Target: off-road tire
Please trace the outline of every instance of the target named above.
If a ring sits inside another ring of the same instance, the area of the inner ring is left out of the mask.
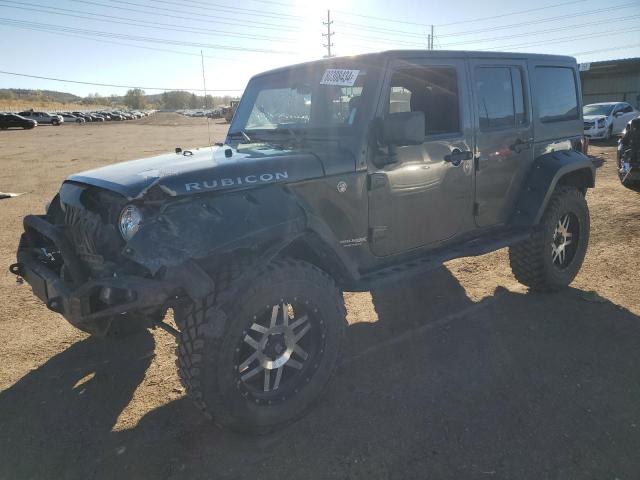
[[[346,322],[346,311],[342,294],[327,274],[308,262],[281,258],[255,270],[235,269],[228,277],[230,281],[203,298],[178,305],[174,312],[176,323],[181,330],[177,351],[177,365],[180,378],[188,393],[198,406],[220,426],[239,431],[260,434],[267,433],[304,415],[323,391],[335,367]],[[273,405],[253,400],[240,386],[237,358],[238,346],[254,321],[256,312],[282,301],[286,303],[294,300],[305,300],[322,320],[323,352],[309,377],[287,398]]]
[[[588,245],[590,222],[588,207],[584,196],[581,191],[574,187],[564,186],[559,186],[553,194],[546,209],[539,226],[528,240],[515,244],[509,248],[509,258],[512,271],[518,281],[533,290],[542,291],[556,291],[569,285],[573,280],[579,271],[584,259]],[[579,223],[579,234],[575,251],[571,260],[563,269],[559,268],[552,262],[552,244],[554,240],[554,233],[559,220],[567,213],[573,214]]]

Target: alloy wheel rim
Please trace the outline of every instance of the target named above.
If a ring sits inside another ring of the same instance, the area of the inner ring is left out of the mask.
[[[566,213],[560,216],[555,228],[551,245],[551,254],[552,264],[559,269],[564,269],[570,265],[575,255],[577,248],[577,243],[579,239],[579,225],[577,217],[571,213]]]
[[[236,349],[235,364],[236,386],[244,397],[259,404],[272,404],[284,401],[297,393],[308,382],[315,371],[324,352],[324,323],[318,313],[318,309],[310,306],[308,302],[299,302],[297,298],[289,302],[282,300],[276,304],[268,306],[261,312],[253,316],[253,321],[247,330],[243,331]]]

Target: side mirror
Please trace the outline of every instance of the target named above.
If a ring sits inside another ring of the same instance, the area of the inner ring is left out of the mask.
[[[400,112],[387,114],[383,120],[382,131],[382,143],[386,145],[393,146],[420,145],[424,142],[426,127],[425,117],[424,112],[419,111],[417,112]]]
[[[619,117],[623,115],[623,112],[621,111],[617,112],[614,115],[614,117]]]

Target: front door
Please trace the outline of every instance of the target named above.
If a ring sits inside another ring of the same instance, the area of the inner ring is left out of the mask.
[[[488,60],[472,60],[471,65],[475,101],[476,139],[476,225],[481,226],[489,226],[502,224],[506,222],[512,210],[525,175],[533,158],[533,136],[530,115],[526,61],[516,60]]]
[[[613,112],[613,127],[612,134],[620,134],[626,127],[627,123],[635,117],[637,112],[635,112],[632,106],[626,103],[621,103],[616,106]]]
[[[465,87],[467,80],[464,60],[416,60],[393,64],[386,79],[385,96],[379,112],[381,117],[389,113],[408,111],[424,111],[426,127],[424,142],[420,145],[398,147],[392,163],[371,167],[369,180],[370,190],[369,215],[371,248],[375,255],[386,256],[446,241],[473,224],[473,187],[471,119],[470,107]],[[451,157],[452,152],[463,152],[460,156]]]

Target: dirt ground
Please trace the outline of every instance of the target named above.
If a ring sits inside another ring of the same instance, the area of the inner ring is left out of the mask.
[[[160,479],[329,478],[348,479],[395,478],[464,479],[640,479],[640,288],[637,281],[640,268],[640,196],[617,183],[614,143],[590,148],[598,171],[597,188],[588,194],[593,229],[585,265],[572,287],[559,294],[532,294],[516,282],[509,270],[506,249],[480,257],[453,261],[432,274],[369,293],[345,294],[350,322],[341,365],[328,390],[308,416],[276,434],[255,438],[230,433],[214,427],[191,405],[176,377],[173,338],[160,330],[116,342],[87,338],[35,299],[27,285],[18,286],[6,267],[13,262],[24,214],[42,211],[67,175],[96,166],[208,143],[206,121],[162,114],[142,121],[0,132],[0,190],[26,194],[0,201],[0,440],[0,479]],[[211,123],[213,141],[223,138],[226,124]]]

